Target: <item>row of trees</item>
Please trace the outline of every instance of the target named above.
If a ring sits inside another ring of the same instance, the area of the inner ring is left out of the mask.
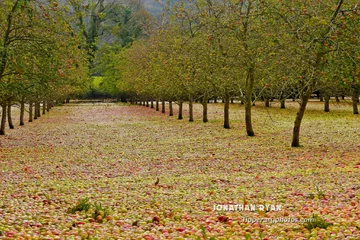
[[[207,105],[209,98],[219,97],[224,100],[224,128],[230,128],[229,117],[229,103],[232,98],[238,98],[245,106],[246,133],[250,136],[255,135],[251,119],[251,107],[258,98],[266,100],[274,98],[279,99],[283,108],[286,98],[296,98],[299,102],[299,108],[294,122],[292,146],[296,147],[300,146],[299,137],[301,124],[309,98],[315,91],[319,91],[328,104],[329,96],[341,95],[352,96],[354,114],[358,114],[358,104],[360,88],[359,76],[360,65],[359,7],[356,0],[305,1],[301,0],[286,1],[268,0],[201,0],[180,2],[169,8],[169,17],[162,20],[164,24],[157,28],[146,41],[135,41],[130,48],[123,49],[117,53],[103,54],[101,68],[105,77],[103,84],[116,93],[125,93],[143,101],[153,100],[179,104],[181,110],[184,100],[189,102],[190,121],[193,121],[192,108],[193,101],[200,101],[203,106],[203,121],[207,122]]]
[[[134,39],[147,36],[147,29],[151,24],[152,17],[148,14],[141,3],[135,0],[117,1],[113,0],[6,0],[0,2],[0,94],[1,118],[0,135],[5,135],[6,119],[10,128],[14,128],[11,115],[12,106],[20,106],[20,125],[24,125],[25,111],[29,112],[29,121],[40,117],[40,107],[43,106],[43,114],[52,107],[53,100],[61,101],[70,97],[81,96],[91,93],[91,75],[99,75],[98,67],[101,61],[102,55],[115,52],[131,44]]]
[[[40,107],[42,102],[44,115],[51,108],[53,100],[65,99],[69,94],[73,94],[82,90],[85,86],[88,68],[86,54],[82,47],[83,43],[82,39],[73,29],[69,22],[64,10],[57,1],[27,0],[5,0],[0,2],[0,103],[2,110],[1,118],[0,135],[4,135],[6,120],[8,118],[9,127],[14,128],[12,121],[11,110],[14,105],[20,106],[20,125],[24,125],[25,107],[29,113],[29,123],[40,116]]]

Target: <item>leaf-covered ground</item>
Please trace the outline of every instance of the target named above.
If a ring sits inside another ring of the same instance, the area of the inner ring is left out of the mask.
[[[201,105],[195,105],[196,121],[190,124],[186,119],[181,121],[146,107],[114,104],[73,104],[57,107],[49,113],[32,123],[14,130],[7,130],[7,135],[0,137],[0,239],[215,239],[292,239],[360,239],[360,143],[359,116],[354,116],[348,103],[332,104],[330,113],[323,113],[321,103],[314,102],[310,104],[303,123],[301,141],[304,147],[296,149],[290,147],[292,126],[296,111],[296,103],[289,102],[286,110],[280,110],[278,104],[266,109],[260,103],[253,110],[255,137],[247,137],[244,128],[244,108],[237,104],[231,105],[231,129],[222,129],[222,104],[211,104],[209,108],[209,123],[201,123]],[[257,219],[268,218],[274,221],[288,218],[309,219],[314,214],[331,224],[326,229],[316,228],[308,231],[303,223],[265,222],[250,223]],[[252,205],[267,204],[282,206],[280,211],[214,211],[214,206],[227,204]],[[101,205],[108,215],[94,220],[94,205],[87,211],[70,212],[80,201],[88,198],[91,204]]]

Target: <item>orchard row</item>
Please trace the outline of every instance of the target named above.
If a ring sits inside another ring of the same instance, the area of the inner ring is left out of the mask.
[[[181,108],[184,101],[189,101],[190,122],[192,119],[192,103],[199,100],[203,106],[203,121],[207,122],[207,104],[210,98],[220,98],[224,100],[224,127],[229,129],[229,102],[235,98],[240,100],[245,106],[246,133],[250,136],[255,136],[255,131],[252,125],[251,113],[254,102],[260,100],[267,102],[271,99],[278,99],[285,108],[285,99],[291,98],[299,100],[299,108],[294,122],[292,147],[300,146],[300,128],[308,101],[315,92],[322,96],[328,106],[330,97],[344,96],[352,98],[354,114],[358,114],[360,59],[360,28],[359,7],[356,0],[345,1],[341,0],[317,1],[240,0],[204,1],[182,1],[168,8],[168,15],[161,20],[163,24],[157,27],[147,39],[135,41],[132,46],[119,52],[105,55],[101,64],[104,76],[103,85],[110,92],[126,93],[129,98],[139,101],[162,101],[177,102]]]
[[[43,102],[44,110],[50,110],[53,100],[65,99],[69,95],[80,91],[84,86],[87,75],[87,56],[82,47],[82,39],[73,30],[70,24],[71,20],[62,7],[55,1],[15,0],[0,1],[0,91],[1,119],[0,136],[5,134],[6,119],[8,119],[9,127],[14,128],[11,118],[11,107],[17,104],[20,108],[20,125],[24,125],[24,116],[26,109],[29,113],[29,122],[33,120],[33,110],[35,119],[40,116],[40,103]]]

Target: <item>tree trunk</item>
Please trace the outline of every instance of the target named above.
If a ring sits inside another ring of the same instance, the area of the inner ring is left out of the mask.
[[[330,97],[326,95],[325,97],[324,95],[324,101],[325,99],[324,104],[324,111],[326,112],[330,112],[329,104],[330,102]]]
[[[41,117],[41,108],[40,101],[36,103],[36,113],[37,117]]]
[[[353,114],[359,114],[358,107],[359,95],[359,91],[357,89],[353,89],[352,98]]]
[[[160,101],[156,100],[156,111],[159,111],[159,102]]]
[[[246,131],[248,136],[253,136],[255,135],[253,129],[252,124],[251,111],[252,103],[248,101],[247,101],[245,105],[245,117],[246,127]]]
[[[33,120],[33,104],[30,100],[29,102],[29,122],[32,122]]]
[[[152,99],[150,103],[152,109],[153,107],[154,109],[154,104]]]
[[[268,98],[266,98],[265,102],[265,106],[268,107],[270,107],[270,102]]]
[[[70,103],[70,97],[69,97],[67,98],[66,99],[66,103]]]
[[[285,109],[285,99],[281,99],[280,101],[281,107],[279,108],[284,109]]]
[[[203,107],[203,121],[204,123],[208,122],[208,95],[206,92],[205,95],[204,95],[202,103]]]
[[[338,96],[337,96],[335,96],[337,104],[338,102],[339,104],[340,100]]]
[[[183,108],[183,101],[179,101],[179,106],[178,119],[181,120],[183,119],[183,114],[182,116]]]
[[[6,119],[7,111],[7,107],[6,103],[3,103],[2,106],[2,115],[0,129],[0,135],[5,135],[5,131]]]
[[[11,101],[9,101],[8,104],[7,108],[8,107],[7,113],[8,115],[8,121],[9,127],[10,129],[14,129],[14,126],[12,121],[11,110]]]
[[[229,109],[230,97],[228,93],[229,92],[226,92],[223,99],[224,99],[224,128],[226,129],[230,129],[229,116]]]
[[[171,100],[169,100],[169,116],[173,116],[173,105]]]
[[[43,100],[42,113],[44,116],[46,112],[46,100]]]
[[[51,103],[49,102],[52,102],[48,100],[47,103],[46,107],[47,109],[46,108],[47,112],[49,112],[51,107]]]
[[[253,92],[255,79],[254,76],[254,70],[252,67],[250,70],[249,68],[247,83],[247,89],[246,94],[247,100],[245,104],[245,113],[246,131],[248,136],[255,136],[252,125],[251,113],[251,109],[255,104],[255,100],[253,103],[252,98]]]
[[[23,126],[24,124],[24,120],[25,106],[25,102],[23,98],[20,103],[20,126]]]
[[[33,116],[34,114],[33,118],[35,121],[38,117],[37,116],[37,102],[34,102],[34,112]]]
[[[165,100],[162,100],[162,113],[165,113]]]
[[[299,136],[300,138],[300,128],[301,124],[306,108],[307,104],[312,92],[311,90],[308,90],[306,94],[301,96],[301,103],[298,111],[296,117],[294,124],[293,133],[292,143],[291,146],[294,147],[300,147]]]
[[[150,105],[148,99],[146,102],[146,107],[149,107]]]
[[[193,116],[193,101],[191,98],[189,101],[189,122],[193,122],[194,121]]]
[[[234,99],[232,97],[230,101],[231,101],[231,104],[234,104]]]
[[[214,97],[214,103],[217,103],[217,97]]]

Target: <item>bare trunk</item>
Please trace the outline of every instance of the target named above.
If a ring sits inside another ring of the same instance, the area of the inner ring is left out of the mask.
[[[193,122],[194,121],[193,116],[193,101],[191,98],[189,101],[189,122]]]
[[[270,107],[270,101],[267,97],[265,101],[265,106],[268,107]]]
[[[173,116],[173,105],[171,100],[169,100],[169,116]]]
[[[312,91],[308,90],[308,92],[304,95],[302,95],[301,99],[301,103],[298,111],[296,117],[294,124],[293,133],[292,143],[291,146],[294,147],[300,147],[299,136],[300,138],[300,128],[301,124],[306,108],[306,107]]]
[[[153,107],[154,109],[154,104],[152,99],[150,103],[152,109]]]
[[[330,112],[330,106],[329,105],[330,101],[330,97],[328,96],[324,96],[324,101],[325,99],[324,104],[324,111],[326,112]]]
[[[156,111],[159,111],[159,102],[160,101],[156,100]]]
[[[33,116],[34,114],[33,118],[35,121],[38,117],[37,116],[37,102],[34,102],[34,112]]]
[[[42,111],[43,116],[46,112],[46,100],[44,100],[43,102]]]
[[[281,106],[280,107],[281,109],[285,109],[285,99],[281,99],[280,102]]]
[[[6,119],[7,111],[7,107],[6,103],[3,103],[2,106],[2,115],[1,120],[0,131],[0,135],[5,135],[5,131]]]
[[[182,116],[183,108],[183,101],[179,101],[179,106],[178,119],[181,120],[183,119],[183,114]]]
[[[146,107],[149,107],[150,105],[148,99],[146,102]]]
[[[12,121],[11,110],[11,101],[9,101],[8,104],[7,108],[8,107],[7,113],[8,117],[8,121],[9,127],[10,129],[14,129],[14,126]]]
[[[338,96],[335,96],[336,100],[336,102],[340,102],[340,100]]]
[[[24,125],[24,121],[25,105],[25,101],[23,98],[20,103],[20,126],[23,126]]]
[[[214,103],[217,103],[217,97],[214,98]]]
[[[204,95],[202,103],[203,107],[203,121],[204,123],[208,122],[208,95],[206,92],[205,95]]]
[[[354,91],[352,97],[353,115],[354,114],[359,114],[358,108],[359,94],[359,93]]]
[[[162,100],[162,113],[165,113],[165,100]]]
[[[47,110],[48,113],[50,110],[51,106],[49,105],[51,105],[50,101],[47,101],[46,109],[47,107],[46,111]]]
[[[230,129],[229,116],[229,109],[230,97],[228,93],[226,91],[224,98],[223,97],[224,101],[224,128],[226,129]]]
[[[352,88],[352,92],[351,97],[353,109],[353,114],[359,114],[358,104],[359,100],[360,86],[360,84],[356,84],[356,80],[354,79]]]
[[[40,101],[36,103],[36,113],[37,117],[41,117],[41,108]]]
[[[255,103],[255,100],[253,103],[252,99],[254,84],[255,80],[254,75],[254,70],[252,67],[250,70],[249,68],[247,83],[247,89],[246,94],[247,100],[245,104],[245,113],[246,131],[248,136],[254,136],[255,134],[253,130],[252,123],[251,112],[252,104],[254,107]]]
[[[29,122],[32,122],[33,120],[33,104],[30,100],[29,105]]]
[[[247,101],[245,105],[245,117],[246,127],[246,131],[248,136],[253,136],[255,135],[252,127],[252,119],[251,112],[252,102],[248,101]]]

